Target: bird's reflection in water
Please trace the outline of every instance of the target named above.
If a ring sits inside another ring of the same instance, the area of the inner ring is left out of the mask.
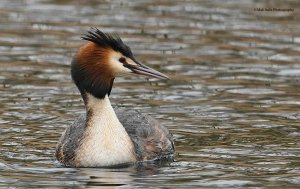
[[[84,177],[88,175],[88,179],[86,182],[86,186],[103,186],[116,187],[126,185],[130,185],[135,180],[140,177],[155,175],[160,173],[160,169],[164,167],[169,166],[173,162],[169,161],[154,161],[150,162],[144,162],[133,165],[124,165],[116,167],[102,168],[79,168],[80,175]]]

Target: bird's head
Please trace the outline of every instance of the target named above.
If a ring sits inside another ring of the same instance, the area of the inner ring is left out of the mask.
[[[82,39],[89,41],[82,46],[76,54],[72,62],[71,74],[73,80],[82,94],[88,93],[98,98],[103,98],[107,95],[109,95],[113,84],[114,78],[123,74],[136,74],[143,75],[160,79],[168,79],[167,76],[149,67],[144,65],[137,61],[130,49],[117,35],[111,35],[103,32],[93,27],[87,34],[82,37]]]

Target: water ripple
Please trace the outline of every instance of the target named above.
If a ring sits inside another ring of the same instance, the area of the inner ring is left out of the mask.
[[[0,166],[0,186],[4,188],[13,187],[35,188],[88,187],[102,186],[109,187],[140,188],[264,188],[272,187],[283,188],[296,188],[300,183],[299,156],[300,116],[299,112],[300,38],[299,16],[297,14],[299,2],[292,0],[286,2],[254,1],[166,1],[99,1],[95,0],[75,1],[40,0],[16,1],[3,0],[0,4],[0,96],[1,107]],[[176,141],[177,158],[175,162],[164,165],[149,165],[119,169],[75,169],[62,167],[54,158],[56,143],[65,127],[71,124],[76,117],[85,111],[80,95],[71,80],[69,66],[73,55],[83,42],[80,38],[89,28],[96,26],[106,32],[118,33],[132,49],[138,60],[159,70],[170,76],[171,80],[165,81],[129,76],[116,79],[111,95],[111,100],[114,106],[137,109],[158,119],[171,130]],[[279,7],[293,8],[295,12],[254,12],[253,8],[274,6]]]

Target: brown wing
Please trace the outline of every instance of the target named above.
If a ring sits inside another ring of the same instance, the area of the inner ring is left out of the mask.
[[[133,142],[135,146],[137,158],[140,161],[154,160],[161,159],[173,159],[175,151],[174,147],[174,143],[172,135],[167,129],[159,124],[159,122],[150,116],[141,113],[135,110],[115,109],[118,118],[126,130]]]

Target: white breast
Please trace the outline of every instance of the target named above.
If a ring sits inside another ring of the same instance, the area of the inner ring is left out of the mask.
[[[87,120],[87,129],[86,129],[80,146],[77,151],[75,160],[76,166],[87,167],[110,166],[119,164],[135,162],[136,160],[134,146],[130,138],[125,129],[119,121],[110,103],[108,96],[103,99],[98,99],[88,94],[87,99],[88,104],[87,105],[88,111],[92,110],[92,114]]]

